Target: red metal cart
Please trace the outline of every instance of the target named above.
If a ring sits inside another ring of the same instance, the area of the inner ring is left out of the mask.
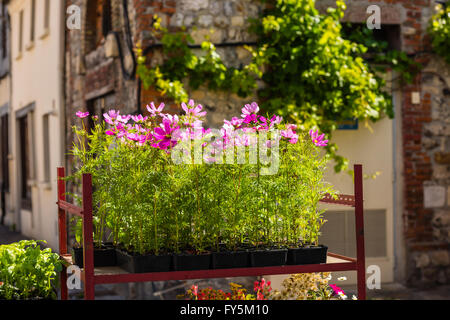
[[[94,268],[93,246],[92,183],[92,175],[84,174],[82,180],[82,208],[66,202],[65,192],[65,168],[58,168],[58,201],[59,239],[59,250],[64,266],[60,276],[61,280],[61,300],[68,300],[67,275],[66,268],[72,264],[72,257],[67,251],[67,240],[66,217],[67,213],[81,217],[83,221],[83,257],[84,265],[81,271],[81,279],[84,283],[84,294],[86,300],[93,300],[95,296],[95,285],[100,284],[178,280],[215,278],[290,274],[322,272],[357,271],[358,300],[366,300],[365,259],[363,209],[363,186],[362,165],[354,165],[354,195],[341,195],[335,200],[328,195],[320,202],[355,207],[356,242],[357,254],[356,259],[328,252],[327,263],[307,265],[292,265],[265,267],[189,271],[179,271],[131,274],[117,267]]]

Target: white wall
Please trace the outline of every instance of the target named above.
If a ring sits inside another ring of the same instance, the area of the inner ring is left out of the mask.
[[[62,128],[60,119],[63,115],[63,51],[64,28],[62,24],[64,19],[63,10],[64,1],[50,1],[50,25],[48,29],[44,28],[44,0],[36,0],[35,31],[35,41],[30,43],[31,15],[31,0],[12,0],[9,6],[12,30],[11,39],[12,78],[11,145],[13,168],[11,168],[11,189],[14,193],[16,221],[25,235],[38,239],[46,240],[53,249],[57,249],[58,239],[57,235],[56,184],[56,167],[63,164],[63,157],[62,142],[64,138],[64,128]],[[32,128],[33,132],[34,153],[29,161],[34,162],[35,174],[32,184],[32,211],[20,210],[19,179],[20,175],[19,162],[19,141],[16,117],[16,112],[32,103],[35,103]],[[46,183],[44,177],[44,158],[43,116],[50,113],[49,119],[50,141],[50,183]],[[24,10],[23,23],[23,50],[19,53],[19,14],[20,10]]]

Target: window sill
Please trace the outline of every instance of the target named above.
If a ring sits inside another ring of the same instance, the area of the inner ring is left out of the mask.
[[[42,40],[49,36],[50,32],[49,28],[45,28],[43,32],[39,38]]]
[[[15,60],[21,60],[22,58],[22,52],[18,53],[18,54],[15,58]]]
[[[27,182],[27,186],[34,188],[37,187],[37,184],[36,180],[28,180]]]
[[[49,191],[47,190],[52,190],[52,186],[51,182],[45,181],[40,183],[43,189]]]
[[[28,44],[25,49],[28,51],[32,50],[34,47],[34,41],[29,43]]]

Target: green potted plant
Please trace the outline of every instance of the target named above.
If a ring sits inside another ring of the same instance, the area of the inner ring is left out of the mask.
[[[0,299],[13,300],[30,300],[53,299],[57,299],[57,288],[59,284],[57,275],[62,269],[62,265],[58,254],[52,252],[50,248],[45,249],[41,249],[38,243],[45,244],[45,241],[39,241],[26,240],[6,245],[0,245]]]
[[[328,143],[319,132],[301,133],[295,125],[283,123],[281,116],[260,116],[258,104],[254,103],[244,106],[241,117],[225,120],[223,128],[215,131],[201,127],[206,114],[201,105],[197,105],[191,100],[188,104],[182,103],[183,115],[164,114],[164,104],[157,107],[153,104],[147,107],[149,115],[121,115],[120,111],[112,110],[104,114],[104,122],[97,123],[91,132],[75,129],[80,141],[73,151],[78,166],[74,178],[85,172],[93,172],[95,210],[94,215],[94,238],[100,248],[106,229],[115,248],[119,265],[131,272],[151,272],[277,265],[302,262],[298,259],[288,259],[304,249],[306,245],[317,247],[319,231],[324,222],[316,205],[324,195],[333,191],[322,177],[328,158],[320,149]],[[78,112],[79,118],[87,118],[89,114]],[[82,147],[86,140],[89,148]]]

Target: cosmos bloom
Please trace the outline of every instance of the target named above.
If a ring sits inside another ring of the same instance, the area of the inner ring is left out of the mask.
[[[227,126],[234,127],[240,127],[244,121],[244,119],[240,119],[236,117],[233,117],[230,122],[229,120],[224,120],[224,124]]]
[[[166,120],[173,126],[177,126],[179,122],[179,117],[176,115],[166,114],[162,114],[163,120],[163,121]]]
[[[311,131],[309,133],[313,143],[317,146],[322,147],[327,146],[329,140],[323,140],[325,136],[325,134],[323,134],[319,136],[319,131],[314,132],[313,130],[309,130]]]
[[[172,141],[172,134],[174,131],[179,129],[179,127],[174,128],[170,126],[172,123],[168,119],[164,119],[162,125],[161,123],[160,127],[155,128],[154,134],[153,135],[154,137],[158,142],[155,144],[153,146],[162,150],[166,150],[170,147],[174,145],[175,141]]]
[[[278,125],[282,122],[283,118],[283,117],[275,115],[270,119],[271,123],[271,128],[274,125]],[[296,127],[295,125],[295,129],[292,130],[295,130],[296,128]]]
[[[105,133],[106,135],[113,136],[117,133],[116,132],[115,130],[107,130]]]
[[[78,111],[76,114],[77,117],[81,119],[83,119],[89,116],[89,112],[86,112]]]
[[[142,123],[146,121],[149,118],[147,117],[143,117],[142,115],[138,115],[136,116],[131,116],[131,118],[134,122],[138,123]]]
[[[144,145],[146,141],[147,141],[150,136],[146,135],[141,135],[137,133],[128,133],[126,136],[128,140],[136,142],[140,144],[140,145]]]
[[[246,116],[243,122],[247,124],[253,123],[257,123],[258,121],[258,116],[255,114],[250,114]]]
[[[117,122],[116,121],[120,115],[120,111],[112,110],[111,109],[108,113],[104,113],[103,115],[105,119],[105,123],[106,122],[111,125],[113,125]]]
[[[299,138],[297,134],[290,128],[289,129],[281,131],[281,136],[285,138],[290,140],[289,142],[292,144],[296,144],[298,142],[298,138]]]
[[[291,124],[287,124],[286,127],[288,131],[290,129],[294,131],[297,130],[297,125]]]
[[[165,106],[165,104],[163,103],[160,104],[159,107],[155,107],[155,104],[153,102],[149,105],[151,106],[147,105],[147,109],[149,113],[150,113],[152,117],[156,117],[158,115],[164,110]]]
[[[247,104],[242,110],[242,117],[245,118],[249,115],[258,113],[260,109],[259,108],[258,104],[255,102],[251,103],[253,104]]]
[[[130,120],[132,116],[130,115],[128,115],[124,116],[120,115],[117,117],[117,121],[124,124],[127,124],[129,120]]]
[[[195,107],[195,103],[192,99],[188,102],[188,106],[184,103],[181,104],[182,108],[188,116],[191,115],[195,117],[202,117],[206,116],[207,112],[203,111],[202,113],[203,107],[204,106],[200,105],[200,104]]]

